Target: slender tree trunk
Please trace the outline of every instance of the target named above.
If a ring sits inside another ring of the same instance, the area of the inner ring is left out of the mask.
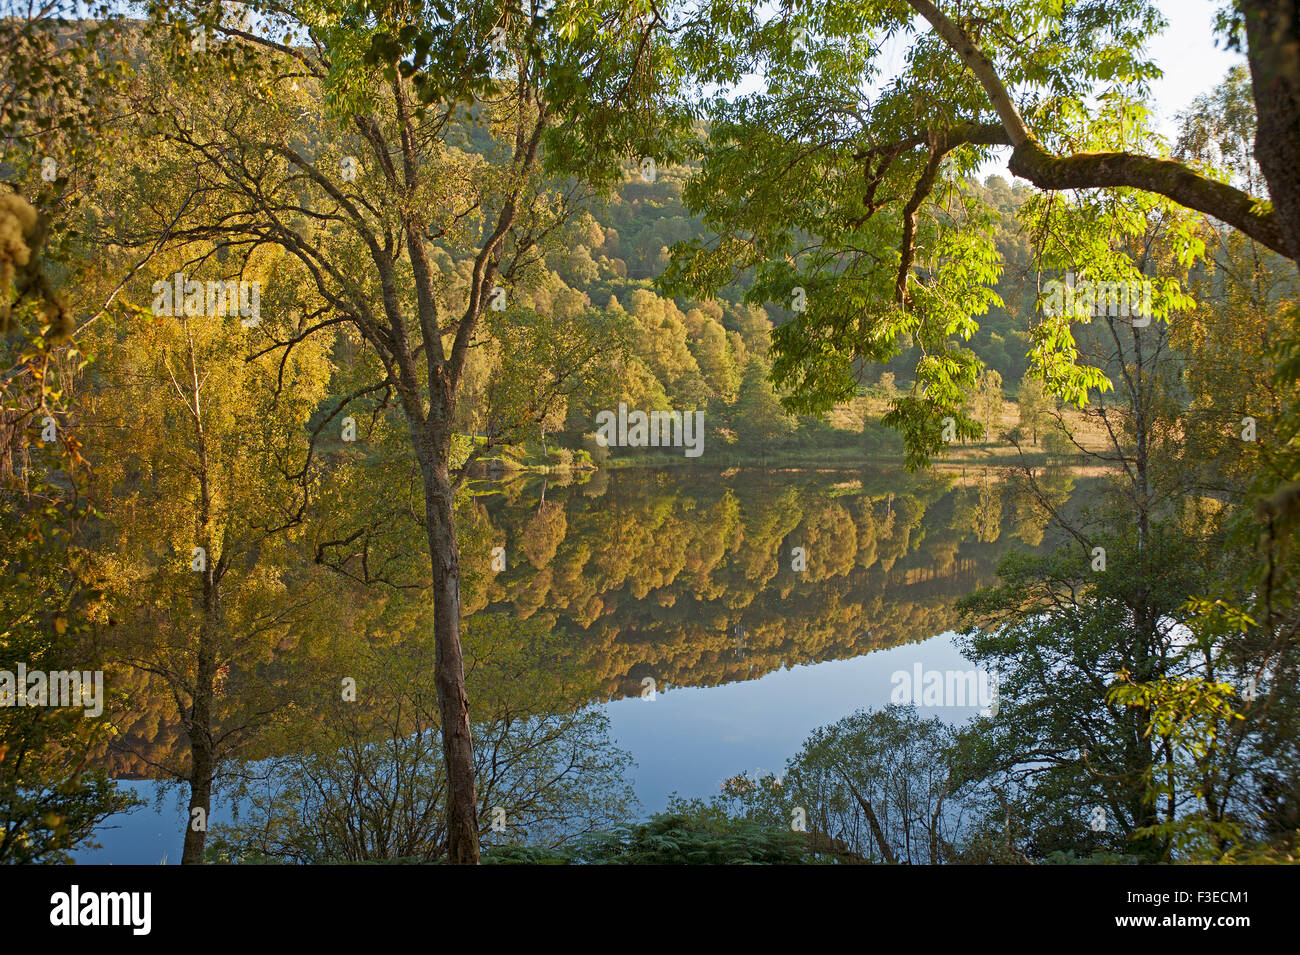
[[[1135,435],[1134,468],[1135,522],[1138,546],[1139,574],[1143,581],[1149,581],[1154,568],[1149,567],[1152,499],[1149,476],[1151,443],[1150,378],[1145,362],[1142,333],[1134,327],[1133,393],[1132,398]],[[1135,679],[1139,682],[1158,679],[1165,675],[1159,652],[1159,612],[1154,604],[1150,586],[1144,583],[1137,589],[1133,612],[1137,633]],[[1156,772],[1159,755],[1149,732],[1151,717],[1149,711],[1134,708],[1135,726],[1131,734],[1134,778],[1144,780],[1148,773]],[[1134,828],[1151,827],[1159,822],[1159,807],[1141,792],[1130,803]],[[1165,842],[1152,836],[1135,841],[1135,847],[1140,856],[1154,861],[1165,856]]]
[[[214,713],[216,678],[218,662],[212,633],[217,623],[219,605],[210,548],[212,542],[205,536],[203,545],[209,556],[209,562],[203,576],[202,593],[203,618],[198,637],[196,677],[186,729],[190,740],[191,764],[189,779],[191,793],[181,860],[182,864],[202,864],[208,823],[211,810],[211,797],[217,761],[214,745]],[[210,506],[206,479],[203,483],[202,501],[205,510]],[[202,810],[196,821],[195,810]]]
[[[459,555],[453,510],[454,492],[449,479],[445,455],[421,453],[420,460],[424,481],[427,529],[434,592],[436,673],[435,680],[438,695],[444,756],[448,778],[448,806],[447,815],[449,860],[455,864],[479,864],[479,840],[474,758],[460,634]]]
[[[215,765],[211,731],[212,673],[207,673],[205,686],[204,662],[201,655],[199,685],[196,690],[189,733],[191,741],[190,801],[181,860],[181,864],[199,864],[203,861],[208,821],[211,809],[211,798]],[[196,829],[195,809],[201,810],[201,825]]]
[[[213,552],[211,531],[213,500],[201,398],[201,386],[192,337],[186,324],[190,376],[193,388],[193,404],[190,409],[194,425],[198,458],[199,510],[197,516],[198,536],[205,558],[201,581],[201,600],[202,616],[198,636],[196,675],[187,729],[191,745],[190,800],[181,864],[202,864],[217,760],[213,743],[213,709],[218,664],[215,639],[220,623],[220,600],[216,557]],[[200,819],[195,818],[195,809],[201,810]]]

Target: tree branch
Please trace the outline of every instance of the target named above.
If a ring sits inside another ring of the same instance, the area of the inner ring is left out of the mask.
[[[972,39],[929,0],[906,0],[909,5],[929,23],[981,85],[999,117],[1013,151],[1008,166],[1011,172],[1045,190],[1127,187],[1162,195],[1185,207],[1215,217],[1283,256],[1294,258],[1286,244],[1277,218],[1267,203],[1229,185],[1201,175],[1183,163],[1125,152],[1094,152],[1061,157],[1050,153],[1029,129],[989,58],[981,52]]]

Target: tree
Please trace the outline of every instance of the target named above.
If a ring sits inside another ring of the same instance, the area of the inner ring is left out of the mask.
[[[118,696],[117,672],[109,670],[90,626],[103,598],[77,541],[91,515],[83,494],[90,479],[76,429],[85,406],[80,388],[87,357],[67,343],[75,329],[76,289],[60,288],[59,276],[73,256],[69,223],[106,156],[99,126],[107,97],[120,77],[120,64],[107,64],[95,54],[112,46],[121,17],[106,4],[51,0],[6,8],[0,23],[0,138],[4,151],[0,188],[0,543],[0,671],[15,682],[21,665],[48,675],[62,671],[100,675],[97,713],[94,688],[82,685],[83,699],[70,706],[20,705],[8,698],[0,712],[0,862],[68,863],[72,849],[93,845],[93,832],[110,814],[130,810],[137,801],[117,789],[94,761],[113,732],[105,706]],[[76,16],[96,18],[91,22],[68,24]]]
[[[102,123],[128,70],[120,52],[122,15],[109,4],[79,0],[47,0],[18,7],[0,21],[0,141],[4,148],[0,188],[0,334],[3,338],[4,363],[0,382],[0,459],[11,461],[19,435],[35,414],[60,413],[60,397],[72,384],[60,374],[84,364],[84,356],[68,345],[76,329],[77,307],[83,305],[75,285],[61,280],[84,249],[74,230],[99,173],[113,161],[112,134]],[[59,415],[59,428],[68,436],[70,421]]]
[[[698,801],[673,800],[666,811],[652,816],[644,822],[623,825],[611,831],[595,834],[565,854],[564,858],[583,864],[623,865],[714,865],[747,864],[778,865],[807,864],[823,861],[805,837],[780,824],[733,819],[717,808]]]
[[[1018,428],[1031,432],[1033,444],[1038,445],[1038,436],[1048,408],[1046,397],[1042,382],[1033,376],[1031,372],[1026,372],[1020,382],[1017,394],[1018,418]]]
[[[890,361],[908,342],[921,346],[911,393],[899,399],[886,421],[905,433],[910,465],[919,466],[944,448],[942,418],[953,417],[963,438],[978,432],[961,407],[975,383],[981,362],[961,342],[976,333],[978,317],[1001,304],[992,287],[1004,265],[995,247],[992,210],[966,177],[1000,147],[1011,147],[1010,169],[1041,189],[1031,220],[1047,209],[1058,226],[1070,222],[1072,255],[1034,258],[1036,267],[1104,283],[1141,280],[1113,257],[1096,263],[1080,251],[1101,248],[1073,212],[1109,202],[1164,210],[1184,223],[1186,261],[1198,255],[1190,212],[1211,215],[1283,255],[1300,256],[1285,237],[1296,212],[1285,207],[1297,181],[1294,164],[1267,177],[1276,209],[1197,164],[1140,153],[1160,149],[1146,124],[1148,83],[1157,70],[1144,54],[1144,41],[1164,25],[1151,0],[1066,5],[1029,0],[940,6],[925,0],[878,3],[845,0],[766,16],[740,13],[720,33],[710,65],[732,83],[746,70],[767,76],[761,90],[714,101],[699,171],[685,189],[686,204],[716,237],[677,244],[664,286],[704,296],[753,269],[748,301],[773,303],[793,314],[773,335],[773,371],[791,411],[819,412],[853,396],[861,363]],[[1062,321],[1043,322],[1031,353],[1034,368],[1053,394],[1082,405],[1089,389],[1108,385],[1095,369],[1078,368],[1073,337]],[[1291,76],[1275,45],[1295,27],[1289,0],[1259,0],[1238,6],[1260,58],[1272,55],[1271,90],[1285,95]],[[867,95],[884,36],[909,38],[908,64],[881,95]],[[1293,126],[1261,126],[1256,148],[1287,153]],[[1279,107],[1256,94],[1256,108],[1277,117]],[[1109,219],[1126,236],[1133,225]],[[1256,22],[1249,10],[1272,12]]]
[[[988,442],[996,438],[994,426],[1000,419],[1004,402],[1001,374],[992,368],[985,368],[977,379],[974,397],[975,418],[982,424],[984,441]]]
[[[740,379],[740,375],[725,331],[720,323],[710,317],[701,315],[700,331],[694,342],[695,356],[705,381],[715,399],[722,404],[730,404],[736,400]]]
[[[1285,245],[1281,248],[1250,235],[1274,251],[1300,261],[1300,143],[1300,66],[1294,48],[1300,37],[1300,11],[1293,0],[1239,0],[1220,12],[1221,23],[1231,28],[1230,41],[1240,49],[1244,32],[1258,124],[1253,151],[1269,188],[1269,193]]]
[[[86,517],[85,503],[72,493],[76,485],[57,479],[78,469],[63,443],[36,448],[23,486],[14,483],[12,474],[0,474],[0,570],[6,585],[0,589],[0,667],[8,681],[17,681],[21,666],[49,675],[60,671],[101,672],[100,692],[118,694],[113,673],[103,680],[104,662],[90,638],[90,620],[102,596],[76,557],[75,540]],[[0,712],[0,863],[69,863],[72,849],[90,846],[94,830],[111,814],[130,810],[138,801],[116,788],[103,770],[94,766],[95,757],[111,736],[109,701],[82,682],[84,698],[71,700],[73,706],[23,705],[11,695],[28,690],[7,683]],[[48,468],[53,481],[39,477]]]
[[[158,767],[188,785],[189,795],[182,863],[202,862],[214,787],[226,763],[248,747],[290,697],[285,679],[269,672],[277,650],[299,642],[312,600],[312,578],[294,558],[293,539],[302,535],[315,476],[311,473],[306,422],[324,397],[330,369],[321,341],[307,343],[279,363],[268,356],[249,360],[250,334],[236,315],[188,315],[165,317],[137,312],[97,335],[98,385],[87,426],[94,439],[99,505],[106,522],[91,537],[97,570],[110,597],[97,619],[103,632],[112,632],[115,657],[145,677],[136,691],[146,700],[150,688],[172,703],[189,745],[186,761]],[[285,315],[265,320],[285,330]]]
[[[1236,30],[1244,26],[1255,85],[1257,112],[1265,119],[1256,143],[1256,154],[1268,157],[1269,168],[1265,173],[1277,210],[1261,208],[1258,199],[1182,163],[1119,151],[1057,156],[1048,150],[1026,121],[981,43],[993,41],[993,32],[975,36],[928,0],[906,0],[911,9],[923,16],[980,86],[1006,137],[1000,143],[1013,147],[1008,169],[1045,190],[1128,187],[1159,193],[1188,208],[1214,216],[1270,248],[1300,262],[1300,200],[1297,196],[1297,166],[1284,161],[1297,156],[1294,132],[1297,116],[1294,105],[1300,88],[1300,69],[1284,49],[1300,32],[1295,5],[1287,0],[1244,0],[1236,5]],[[1138,39],[1163,25],[1148,3],[1130,3],[1107,11],[1114,21],[1131,20]],[[1076,24],[1063,24],[1089,30],[1088,12],[1080,10]],[[1001,15],[1023,18],[1032,11],[1004,10]],[[1025,66],[1019,64],[1007,71],[1013,75]],[[966,21],[976,26],[969,12]],[[1039,5],[1039,15],[1048,11]]]
[[[687,331],[682,314],[671,299],[660,298],[648,289],[633,289],[627,301],[627,309],[636,326],[634,352],[663,386],[666,393],[681,406],[692,407],[701,402],[707,391],[695,356],[689,347]]]
[[[950,860],[959,834],[950,781],[950,748],[953,731],[937,718],[922,720],[913,707],[892,705],[879,711],[863,710],[813,732],[779,777],[769,775],[756,779],[738,775],[726,781],[715,805],[729,808],[745,819],[773,823],[788,821],[799,807],[806,810],[810,846],[855,861],[877,861],[893,864],[938,864]]]
[[[49,0],[17,6],[0,21],[0,140],[5,147],[4,181],[0,194],[0,333],[8,333],[14,325],[13,305],[27,300],[40,306],[27,316],[48,348],[68,340],[73,330],[73,315],[64,297],[56,292],[53,265],[66,261],[70,236],[69,224],[104,158],[102,118],[126,71],[117,43],[123,18],[113,5],[95,0]]]
[[[567,177],[602,186],[622,176],[625,157],[669,154],[686,127],[684,112],[669,109],[679,73],[665,41],[666,21],[655,11],[621,0],[559,7],[547,14],[534,5],[473,3],[456,11],[378,0],[245,5],[262,20],[215,19],[202,8],[177,3],[171,47],[155,47],[158,57],[141,109],[158,120],[158,134],[172,146],[177,189],[227,206],[219,219],[203,208],[180,206],[162,232],[166,242],[275,243],[291,257],[313,290],[302,331],[268,346],[287,350],[323,328],[351,327],[382,371],[372,390],[395,397],[422,475],[434,605],[441,726],[448,781],[449,853],[453,863],[478,861],[473,748],[461,645],[460,567],[453,500],[460,479],[453,455],[456,414],[469,355],[483,331],[483,315],[509,299],[510,286],[528,279],[579,204]],[[434,263],[438,246],[469,253],[468,285],[452,295]],[[518,415],[506,415],[470,457],[478,457],[520,427]],[[191,29],[201,26],[225,41],[215,55],[191,52]],[[547,395],[563,391],[565,381],[537,382],[531,405],[544,415]],[[466,134],[479,142],[475,157],[458,148]],[[178,102],[205,104],[198,113],[176,108]],[[178,85],[169,69],[199,81]],[[140,245],[158,242],[157,232],[136,237]],[[229,106],[220,112],[207,107],[214,97]]]
[[[738,398],[732,410],[733,417],[743,440],[759,443],[766,443],[790,434],[795,429],[795,421],[783,408],[768,379],[768,367],[761,358],[753,357],[746,366],[740,384]]]
[[[999,673],[1000,708],[995,718],[979,720],[962,734],[964,778],[983,805],[983,829],[1039,859],[1055,853],[1130,852],[1149,862],[1202,851],[1207,834],[1218,858],[1227,851],[1245,811],[1247,753],[1268,735],[1254,718],[1236,724],[1224,696],[1237,693],[1259,662],[1235,628],[1206,625],[1205,605],[1239,606],[1256,590],[1249,549],[1234,545],[1236,514],[1245,495],[1205,468],[1186,438],[1200,429],[1196,410],[1181,401],[1182,356],[1173,354],[1171,329],[1193,324],[1185,296],[1169,297],[1170,325],[1114,316],[1097,317],[1078,343],[1080,355],[1117,382],[1115,398],[1099,397],[1084,412],[1105,434],[1105,448],[1088,448],[1059,411],[1055,428],[1078,451],[1114,467],[1102,506],[1069,510],[1042,485],[1034,468],[1021,464],[1031,494],[1052,525],[1058,542],[1051,554],[1010,556],[999,568],[1000,586],[977,591],[960,604],[970,617],[962,649],[970,659]],[[1162,217],[1147,221],[1147,233],[1133,251],[1143,271],[1170,270],[1179,240]],[[1234,428],[1234,455],[1257,454]]]

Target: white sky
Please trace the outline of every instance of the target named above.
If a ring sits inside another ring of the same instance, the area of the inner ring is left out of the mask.
[[[1244,57],[1216,46],[1213,31],[1214,12],[1222,5],[1222,0],[1161,0],[1159,5],[1169,22],[1167,30],[1150,45],[1153,58],[1166,74],[1155,86],[1154,93],[1163,120],[1169,123],[1178,111],[1186,108],[1198,96],[1209,91],[1219,84],[1231,66],[1244,62]]]

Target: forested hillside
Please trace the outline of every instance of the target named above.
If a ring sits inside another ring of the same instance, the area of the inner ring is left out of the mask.
[[[642,169],[634,165],[610,196],[593,197],[567,233],[564,247],[546,256],[545,267],[528,286],[508,290],[504,314],[527,308],[549,319],[596,322],[622,347],[605,377],[573,392],[562,415],[553,416],[548,428],[558,444],[587,464],[593,452],[605,459],[590,438],[595,412],[621,403],[644,410],[705,409],[710,438],[738,452],[761,450],[769,457],[787,451],[835,448],[852,455],[895,456],[902,452],[897,436],[878,426],[891,398],[910,385],[917,349],[905,343],[893,361],[864,369],[862,398],[823,418],[786,413],[770,380],[770,331],[790,318],[789,310],[746,303],[747,284],[742,278],[716,299],[698,300],[667,295],[657,285],[675,244],[707,237],[699,216],[691,216],[682,202],[684,183],[694,170],[686,165]],[[1013,399],[1029,365],[1030,329],[1038,288],[1026,238],[1016,217],[1031,190],[992,174],[983,185],[970,179],[964,187],[997,212],[997,248],[1008,265],[994,288],[1004,304],[993,307],[968,345],[988,368],[998,373],[999,389]],[[573,457],[561,451],[542,461],[540,441],[508,456],[535,465],[569,463]],[[448,272],[466,276],[472,263],[440,249],[439,264]],[[478,372],[486,378],[494,374],[489,365]]]

